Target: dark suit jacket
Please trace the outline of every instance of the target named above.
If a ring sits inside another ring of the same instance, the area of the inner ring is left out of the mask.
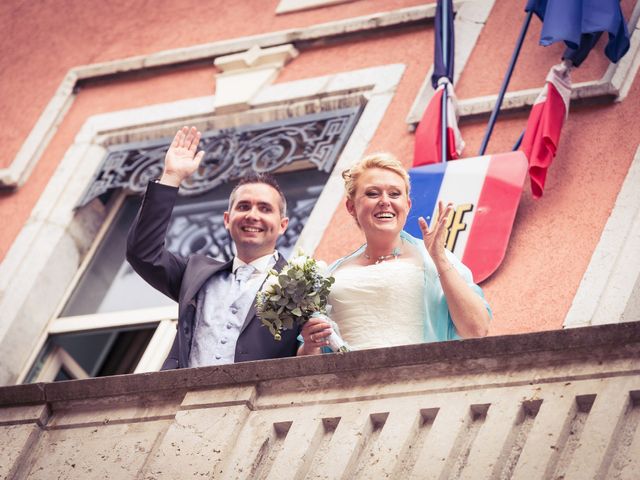
[[[179,314],[177,332],[172,348],[162,367],[163,370],[187,367],[193,339],[197,296],[199,290],[210,277],[220,271],[231,271],[233,261],[223,262],[198,254],[183,258],[175,255],[165,249],[165,237],[171,215],[177,196],[178,189],[173,187],[151,182],[148,187],[139,212],[129,232],[127,243],[127,259],[135,271],[152,286],[179,303]],[[297,337],[300,329],[282,331],[282,340],[276,341],[255,315],[255,302],[248,313],[236,344],[235,362],[264,359],[295,356],[298,346]],[[275,268],[279,270],[287,263],[281,254]]]

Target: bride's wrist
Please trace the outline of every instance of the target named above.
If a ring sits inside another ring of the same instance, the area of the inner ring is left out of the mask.
[[[301,347],[298,352],[298,355],[301,356],[316,355],[321,353],[321,351],[320,347],[315,347],[311,346],[306,343],[304,343]]]

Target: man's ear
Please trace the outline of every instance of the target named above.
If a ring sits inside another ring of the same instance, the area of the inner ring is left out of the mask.
[[[279,235],[282,235],[286,230],[288,226],[289,220],[289,218],[287,217],[282,217],[280,222],[280,226]]]
[[[227,211],[226,210],[223,214],[223,220],[225,229],[229,230],[229,212]]]

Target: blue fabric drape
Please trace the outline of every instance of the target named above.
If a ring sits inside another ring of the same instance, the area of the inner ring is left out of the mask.
[[[628,28],[620,7],[619,0],[528,0],[525,8],[526,12],[533,11],[543,22],[540,44],[546,46],[559,41],[564,41],[568,48],[563,57],[571,59],[576,66],[581,63],[596,43],[603,32],[608,32],[609,39],[605,48],[605,53],[608,59],[615,63],[628,51],[630,45]]]

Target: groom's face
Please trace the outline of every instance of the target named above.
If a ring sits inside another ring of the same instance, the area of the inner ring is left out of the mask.
[[[234,192],[229,211],[224,213],[224,223],[234,241],[238,255],[243,261],[248,262],[274,251],[277,239],[286,230],[289,219],[281,215],[280,197],[278,192],[268,184],[260,183],[249,183],[240,186]]]

